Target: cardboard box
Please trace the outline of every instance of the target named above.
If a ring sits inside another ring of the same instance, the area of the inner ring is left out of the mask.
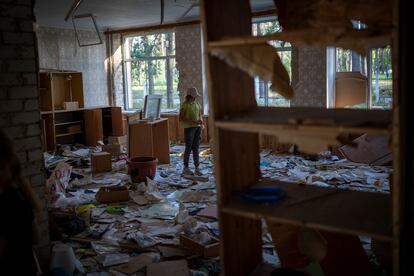
[[[108,152],[113,156],[118,156],[122,154],[122,147],[124,146],[117,144],[109,144],[107,145],[103,145],[102,148],[103,151]]]
[[[106,152],[100,152],[98,153],[92,153],[91,157],[92,173],[96,173],[112,171],[112,159],[111,161],[112,156],[110,153]]]
[[[127,136],[128,135],[123,135],[125,136],[109,136],[108,139],[108,144],[109,144],[126,145],[128,141]]]
[[[71,102],[63,102],[63,109],[67,110],[78,109],[79,107],[79,102],[75,101]]]
[[[180,238],[180,245],[201,256],[205,258],[207,258],[219,256],[220,252],[220,247],[219,240],[215,238],[215,242],[212,243],[207,245],[204,245],[195,240],[194,240],[187,236],[181,233]]]
[[[81,125],[72,125],[67,127],[67,132],[70,133],[76,133],[81,131]]]
[[[101,187],[96,194],[95,197],[98,202],[103,203],[118,202],[127,201],[130,199],[128,190],[126,187],[122,186],[112,186],[108,187]]]

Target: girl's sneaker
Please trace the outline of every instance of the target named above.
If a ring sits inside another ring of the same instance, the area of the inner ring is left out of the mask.
[[[195,174],[191,171],[192,170],[187,167],[184,167],[183,172],[182,170],[182,175],[191,175],[191,176]]]
[[[203,174],[199,168],[197,168],[199,167],[195,168],[195,173],[194,171],[195,175],[199,176],[203,176]]]

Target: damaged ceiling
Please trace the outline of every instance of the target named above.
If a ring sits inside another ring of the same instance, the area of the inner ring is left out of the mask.
[[[161,16],[161,0],[113,0],[109,1],[91,0],[83,0],[74,14],[87,14],[92,13],[96,18],[97,23],[101,31],[120,29],[124,28],[160,24]],[[75,1],[71,0],[49,1],[51,0],[37,0],[35,6],[35,12],[37,23],[43,27],[69,28],[73,28],[71,20],[65,21],[65,18]],[[164,23],[173,23],[181,21],[195,20],[199,18],[199,8],[197,4],[198,0],[164,0]],[[274,9],[273,0],[251,0],[252,10],[258,11],[259,10]],[[86,24],[79,27],[83,29],[90,29],[90,25]]]

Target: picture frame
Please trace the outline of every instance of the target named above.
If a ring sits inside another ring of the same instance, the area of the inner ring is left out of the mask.
[[[161,118],[160,117],[161,107],[162,95],[156,94],[152,94],[154,95],[146,95],[145,98],[144,104],[143,119],[149,119],[153,120]]]

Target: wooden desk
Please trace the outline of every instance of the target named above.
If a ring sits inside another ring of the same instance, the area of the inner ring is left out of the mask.
[[[163,118],[153,121],[136,121],[129,123],[128,127],[129,143],[129,156],[130,158],[142,156],[150,156],[158,158],[159,163],[165,164],[169,164],[169,140],[168,123],[168,119]]]

